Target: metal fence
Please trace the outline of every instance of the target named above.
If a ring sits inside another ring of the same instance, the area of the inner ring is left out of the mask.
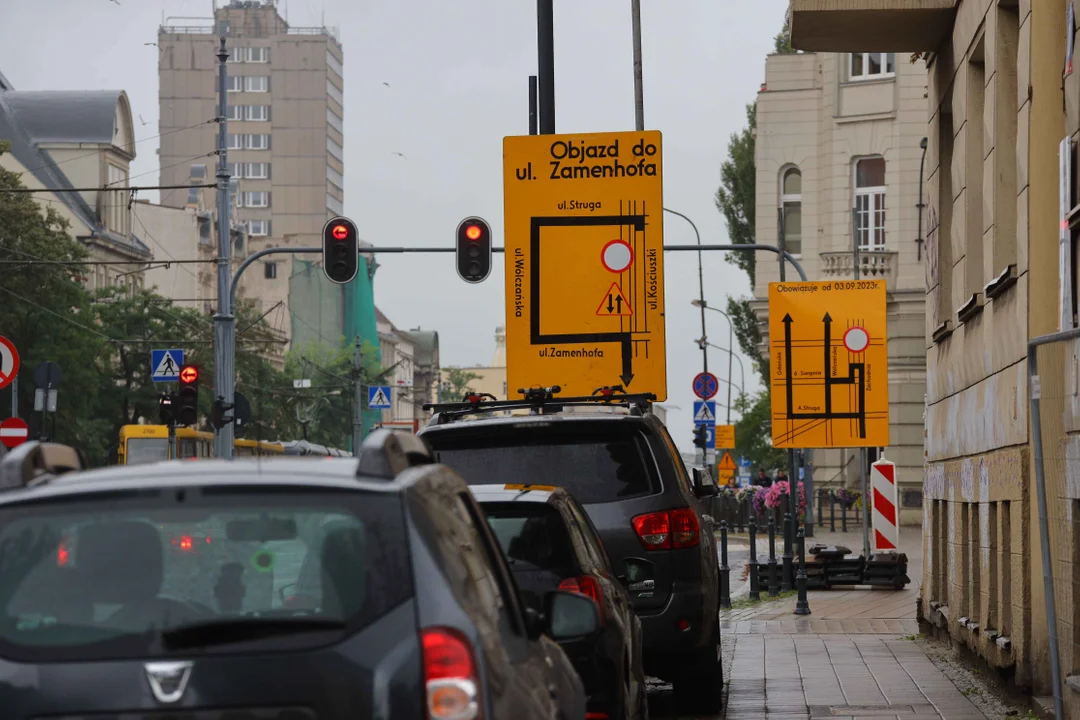
[[[766,526],[771,515],[778,528],[783,526],[783,511],[780,507],[768,508],[759,503],[756,507],[751,493],[722,489],[719,495],[712,499],[711,514],[718,524],[724,520],[731,532],[746,533],[750,517],[754,517],[759,532]],[[862,512],[859,494],[848,491],[819,488],[816,492],[812,507],[816,515],[815,527],[833,532],[861,532]],[[800,517],[803,524],[807,519]]]

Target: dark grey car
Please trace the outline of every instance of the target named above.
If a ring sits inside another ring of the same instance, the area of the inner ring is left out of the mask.
[[[39,474],[55,446],[35,445],[8,455],[0,465],[0,706],[4,720],[53,720],[174,718],[276,720],[468,718],[585,718],[583,685],[562,649],[552,638],[592,637],[599,625],[594,602],[575,593],[548,594],[542,615],[524,608],[496,541],[467,487],[451,469],[435,464],[420,440],[383,431],[364,444],[359,459],[172,462],[50,476]],[[288,602],[289,588],[314,563],[319,581],[309,586],[310,607]]]
[[[680,705],[691,712],[715,712],[720,709],[723,685],[720,658],[718,561],[712,521],[699,498],[715,492],[702,486],[696,489],[665,426],[648,410],[648,403],[633,398],[561,399],[550,397],[537,400],[535,392],[530,400],[461,403],[436,406],[437,413],[420,434],[438,453],[439,461],[457,470],[469,484],[555,485],[568,489],[591,517],[619,579],[626,585],[644,629],[644,672],[672,682]],[[621,406],[621,412],[562,412],[564,408],[579,405]],[[528,407],[531,414],[492,416],[492,412]]]

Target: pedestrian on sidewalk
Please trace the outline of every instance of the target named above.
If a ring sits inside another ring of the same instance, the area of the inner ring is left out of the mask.
[[[779,468],[776,473],[775,478],[775,482],[787,482],[789,479],[784,469],[783,468]]]
[[[758,476],[753,483],[761,487],[770,487],[773,481],[772,480],[767,473],[764,468],[759,468]]]

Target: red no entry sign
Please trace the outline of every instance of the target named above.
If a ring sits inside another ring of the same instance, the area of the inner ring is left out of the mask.
[[[6,448],[13,448],[26,441],[29,433],[27,423],[19,418],[13,417],[3,420],[0,424],[0,441]]]

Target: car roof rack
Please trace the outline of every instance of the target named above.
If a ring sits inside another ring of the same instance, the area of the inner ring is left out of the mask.
[[[437,462],[434,453],[427,441],[409,432],[387,429],[378,429],[371,433],[361,444],[358,454],[357,477],[392,479],[408,468]]]
[[[489,394],[467,394],[461,402],[451,403],[426,403],[422,409],[435,412],[429,424],[436,425],[446,424],[470,415],[526,409],[535,415],[559,413],[567,407],[604,407],[619,406],[628,408],[632,415],[644,415],[651,412],[651,404],[657,399],[654,393],[627,393],[621,385],[599,387],[591,395],[560,398],[554,397],[562,390],[559,385],[547,387],[535,386],[517,391],[523,398],[512,400],[496,400]]]
[[[21,444],[6,454],[0,461],[0,492],[16,489],[32,487],[44,484],[64,473],[81,471],[86,465],[85,454],[75,448],[57,443],[30,441]]]

